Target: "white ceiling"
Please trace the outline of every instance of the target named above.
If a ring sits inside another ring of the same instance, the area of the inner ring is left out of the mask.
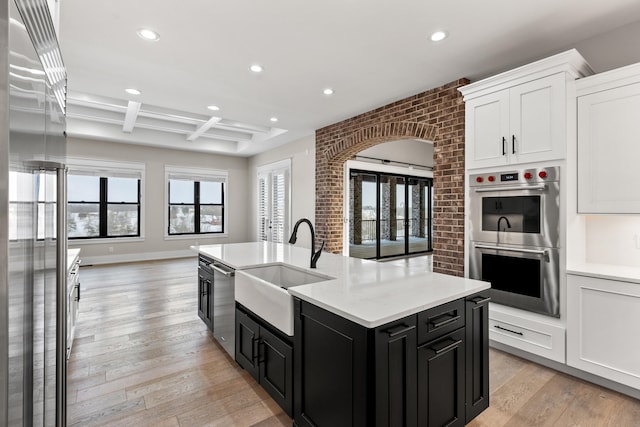
[[[333,0],[311,1],[289,0],[182,0],[61,0],[60,5],[60,43],[68,75],[68,135],[243,156],[249,156],[312,134],[314,130],[462,77],[475,80],[563,50],[577,42],[640,20],[640,0],[442,0]],[[161,34],[158,42],[143,41],[135,32],[145,26]],[[443,28],[451,35],[441,43],[430,42],[429,34]],[[256,62],[266,70],[257,76],[247,69]],[[123,89],[133,87],[143,91],[138,97],[126,94]],[[333,96],[323,95],[322,90],[328,86],[336,90]],[[214,113],[205,107],[216,104],[221,108]]]

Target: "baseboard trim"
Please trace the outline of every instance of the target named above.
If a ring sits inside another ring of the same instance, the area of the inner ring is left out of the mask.
[[[490,340],[490,347],[506,352],[530,361],[558,371],[578,378],[612,390],[640,400],[640,390],[613,381],[566,365],[507,345]]]
[[[112,264],[128,262],[134,262],[158,260],[171,259],[178,258],[195,257],[196,253],[191,250],[187,249],[183,250],[167,251],[124,254],[119,254],[100,256],[93,256],[85,257],[80,254],[81,261],[81,266],[97,265]]]

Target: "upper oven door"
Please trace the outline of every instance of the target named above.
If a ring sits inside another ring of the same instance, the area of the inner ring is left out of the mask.
[[[471,240],[516,245],[559,248],[559,183],[555,181],[529,184],[516,183],[509,185],[471,186],[470,191],[470,232]]]

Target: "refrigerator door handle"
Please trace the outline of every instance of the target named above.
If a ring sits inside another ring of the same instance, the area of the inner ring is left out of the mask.
[[[56,427],[66,427],[67,423],[66,403],[67,341],[67,237],[67,168],[62,165],[56,168],[56,266],[56,293],[57,297],[56,322]]]

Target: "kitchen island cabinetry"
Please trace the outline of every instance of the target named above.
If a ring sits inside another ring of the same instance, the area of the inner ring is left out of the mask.
[[[236,327],[235,345],[236,351],[235,359],[267,392],[284,410],[291,417],[293,413],[293,348],[291,342],[262,319],[238,304],[235,315]]]
[[[640,391],[640,343],[637,338],[640,321],[640,283],[636,281],[611,280],[574,274],[568,274],[567,279],[567,361],[568,365],[633,388]]]
[[[213,330],[213,318],[214,314],[213,295],[214,278],[213,273],[209,266],[213,263],[213,261],[201,255],[199,257],[198,280],[198,315],[207,326],[209,330]]]
[[[469,422],[489,406],[489,362],[488,358],[489,336],[489,292],[482,292],[466,298],[465,307],[466,335],[466,364],[465,368],[466,380],[466,416],[466,422]]]
[[[435,307],[374,328],[367,328],[307,302],[296,299],[294,303],[295,343],[294,383],[295,388],[294,421],[297,426],[398,426],[463,426],[488,406],[488,353],[486,295],[477,294]],[[481,395],[472,402],[466,401],[467,384],[479,384],[471,395]],[[466,304],[477,305],[480,311],[473,313],[471,324],[466,319]],[[476,352],[466,353],[466,340]],[[467,362],[471,362],[472,369],[467,373]],[[478,361],[467,361],[470,356]],[[480,378],[473,380],[469,376]]]
[[[467,304],[486,305],[487,282],[430,272],[422,268],[411,268],[324,253],[319,260],[315,271],[309,270],[309,249],[270,242],[252,242],[198,247],[200,254],[236,270],[236,361],[247,369],[288,413],[292,404],[294,423],[299,426],[418,426],[425,407],[431,426],[454,421],[460,425],[471,419],[488,404],[485,367],[488,354],[487,322],[474,313],[472,324],[466,320]],[[467,412],[467,382],[474,385],[475,413]],[[440,404],[442,390],[455,390],[456,400],[447,406]],[[418,384],[420,372],[430,376],[428,384]],[[424,355],[425,362],[421,371],[419,359]],[[469,374],[480,378],[471,382]],[[468,371],[469,357],[474,360]],[[293,372],[291,376],[291,356],[293,356]],[[264,319],[276,319],[270,324]]]
[[[586,78],[576,83],[578,99],[578,212],[588,214],[632,214],[640,214],[640,186],[624,184],[635,182],[638,163],[640,156],[640,122],[637,115],[640,110],[640,63]]]

